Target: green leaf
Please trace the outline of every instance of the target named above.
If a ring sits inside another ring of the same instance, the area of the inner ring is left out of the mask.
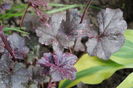
[[[90,56],[87,54],[83,55],[75,65],[76,68],[78,72],[77,71],[76,79],[74,80],[64,80],[60,82],[59,88],[69,88],[79,83],[80,82],[82,82],[88,84],[98,84],[102,82],[103,80],[107,79],[113,75],[116,71],[124,68],[133,68],[133,37],[132,39],[133,34],[133,30],[126,30],[125,35],[126,39],[125,43],[121,49],[116,53],[111,56],[110,60],[106,61],[100,60],[99,58]]]
[[[117,88],[133,88],[133,73],[132,73],[129,75],[128,76]]]
[[[72,5],[64,4],[52,3],[48,3],[48,6],[61,7],[69,6],[76,5],[79,7],[82,7],[87,5],[79,4],[70,4]],[[93,9],[101,10],[101,7],[98,7],[94,5],[90,5],[90,8],[95,8]]]
[[[6,14],[0,14],[0,19],[4,20],[7,19],[14,17],[17,17],[22,16],[24,11],[26,7],[26,4],[16,4],[14,5],[13,5],[11,9],[6,12]]]
[[[74,5],[67,5],[61,8],[52,9],[52,10],[46,12],[47,14],[51,14],[59,12],[64,11],[68,9],[79,7],[82,5],[78,5],[76,4]]]
[[[69,5],[64,4],[52,3],[48,3],[48,6],[60,7],[67,6]]]
[[[50,3],[49,5],[51,6],[62,7],[60,8],[56,8],[45,12],[48,14],[51,14],[63,11],[74,8],[79,7],[83,7],[85,5],[79,4],[73,4],[71,5],[59,4]],[[91,5],[90,8],[92,8],[100,10],[102,8]]]
[[[21,29],[16,27],[12,28],[6,27],[2,30],[5,32],[13,31],[21,33],[25,35],[28,35],[30,33],[20,30]]]

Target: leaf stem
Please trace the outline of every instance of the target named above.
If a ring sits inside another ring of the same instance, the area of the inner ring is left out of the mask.
[[[49,80],[48,87],[46,88],[51,88],[52,77],[51,76]]]
[[[30,5],[29,3],[25,10],[24,14],[21,19],[20,24],[20,30],[23,24],[24,18],[25,17],[29,7],[30,7]]]
[[[4,44],[4,48],[7,49],[7,50],[10,54],[12,56],[12,60],[15,61],[16,59],[15,58],[14,51],[10,45],[8,41],[6,36],[5,36],[3,32],[3,28],[4,27],[0,26],[0,37]]]
[[[76,47],[77,38],[76,40],[75,38],[74,43],[72,50],[74,51],[75,45]]]
[[[92,2],[92,0],[89,0],[86,7],[85,8],[83,14],[81,18],[80,25],[82,23],[87,11],[90,6]]]

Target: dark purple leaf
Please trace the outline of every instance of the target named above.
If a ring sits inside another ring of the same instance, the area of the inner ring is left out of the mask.
[[[81,15],[77,9],[73,9],[68,11],[67,11],[66,15],[66,19],[62,21],[61,26],[59,30],[59,32],[57,36],[60,36],[57,38],[61,38],[62,39],[60,43],[63,43],[63,46],[66,48],[74,47],[72,46],[74,45],[76,40],[78,40],[82,37],[87,35],[86,33],[90,27],[89,26],[89,20],[84,20],[82,24],[80,24],[81,16]],[[64,40],[63,38],[64,36]]]
[[[11,88],[25,88],[25,86],[28,86],[33,85],[28,83],[31,82],[31,81],[36,83],[41,82],[44,82],[45,79],[43,77],[45,76],[41,75],[43,74],[38,72],[42,71],[44,70],[41,70],[39,66],[37,67],[38,66],[33,67],[29,66],[32,68],[26,68],[26,67],[23,63],[13,62],[10,58],[9,54],[7,53],[5,53],[1,56],[0,61],[0,87],[2,88],[6,88],[10,87]],[[36,85],[38,84],[34,84]]]
[[[66,16],[65,18],[64,14],[56,14],[52,16],[49,23],[50,23],[51,27],[47,28],[49,27],[39,27],[36,31],[37,35],[39,38],[39,42],[42,44],[49,45],[53,45],[53,47],[56,47],[62,50],[64,50],[60,48],[72,48],[77,38],[80,38],[84,36],[87,36],[88,30],[90,28],[89,26],[89,22],[88,20],[84,20],[82,24],[80,24],[80,20],[81,20],[80,14],[77,9],[74,9],[67,11]],[[56,42],[57,45],[58,43],[58,46],[54,46]]]
[[[5,72],[10,73],[11,72],[10,68],[11,70],[14,66],[14,62],[10,59],[8,54],[6,53],[5,53],[1,56],[0,61],[0,72],[3,73]]]
[[[78,37],[86,36],[86,34],[85,34],[89,29],[90,28],[89,24],[89,20],[84,20],[83,23],[80,24],[81,16],[81,15],[77,9],[74,9],[67,11],[66,16],[66,20],[63,20],[62,22],[61,29],[60,27],[59,32],[65,34],[69,39],[73,39],[74,37],[74,39]]]
[[[11,73],[10,81],[11,79],[11,84],[12,84],[11,88],[25,88],[25,85],[30,85],[28,84],[29,82],[29,81],[31,78],[32,77],[30,71],[29,72],[25,65],[21,63],[17,63],[17,65],[16,63],[12,74]]]
[[[30,73],[24,64],[18,63],[14,63],[10,58],[9,60],[9,56],[8,54],[4,54],[0,60],[0,68],[1,66],[0,71],[0,86],[3,88],[8,88],[10,85],[10,88],[25,88],[23,84],[26,83],[24,84],[28,84],[28,82],[31,76]]]
[[[8,86],[11,86],[10,80],[9,79],[11,73],[12,75],[12,70],[14,66],[14,62],[10,59],[8,54],[3,54],[0,59],[0,86],[3,88],[8,88]]]
[[[65,78],[68,79],[72,80],[75,79],[76,70],[73,65],[74,65],[77,59],[78,58],[74,55],[69,53],[63,53],[63,54],[60,52],[59,52],[55,54],[49,53],[44,53],[44,56],[38,61],[38,65],[39,64],[43,67],[45,68],[49,68],[50,69],[49,71],[49,75],[51,75],[53,81],[59,81],[65,79]]]
[[[29,49],[30,48],[26,47],[24,38],[23,38],[17,34],[15,33],[11,34],[13,35],[8,36],[8,39],[12,48],[14,49],[14,54],[16,59],[20,59],[23,60],[27,55],[29,51]]]
[[[91,32],[89,35],[89,39],[86,44],[88,53],[93,56],[98,56],[99,58],[106,59],[110,59],[108,58],[112,55],[111,54],[119,50],[123,44],[124,42],[124,38],[123,34],[125,30],[126,28],[127,30],[127,24],[125,20],[123,18],[123,12],[119,9],[111,9],[107,8],[107,9],[101,11],[97,16],[99,26],[99,30],[94,30],[92,34]]]
[[[49,45],[55,45],[55,43],[59,45],[61,45],[56,47],[62,47],[64,42],[62,42],[60,41],[66,39],[64,37],[66,36],[63,35],[57,36],[57,34],[61,24],[61,22],[65,15],[64,13],[58,13],[60,14],[56,14],[52,15],[50,19],[49,18],[49,23],[50,27],[45,26],[39,27],[36,29],[36,33],[39,38],[39,42],[42,44]]]

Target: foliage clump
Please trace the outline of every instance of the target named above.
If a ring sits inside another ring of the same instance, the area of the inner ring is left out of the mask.
[[[108,60],[112,54],[116,52],[121,48],[125,41],[124,32],[127,28],[127,24],[123,17],[123,12],[119,9],[111,9],[109,8],[103,9],[97,14],[97,18],[98,27],[92,24],[89,17],[82,19],[82,15],[78,9],[70,9],[65,12],[58,13],[50,15],[49,16],[43,12],[42,8],[47,8],[48,6],[47,2],[40,0],[28,0],[28,5],[24,14],[22,17],[20,24],[21,29],[23,22],[32,22],[30,25],[26,25],[27,29],[33,32],[27,37],[32,39],[31,34],[33,33],[37,35],[35,37],[39,39],[39,43],[36,41],[38,45],[42,47],[47,46],[48,52],[43,51],[43,56],[39,53],[37,57],[32,58],[31,62],[28,62],[30,54],[32,53],[32,56],[35,52],[31,49],[32,45],[27,46],[27,42],[24,37],[21,36],[17,33],[13,33],[10,35],[6,35],[3,31],[3,26],[0,26],[0,52],[1,56],[0,63],[0,85],[2,85],[2,88],[6,88],[8,85],[12,88],[17,88],[19,87],[24,88],[30,83],[36,86],[40,83],[48,82],[48,88],[50,88],[57,85],[53,85],[53,81],[55,83],[62,80],[66,79],[73,80],[77,78],[76,73],[77,71],[74,65],[78,62],[78,57],[77,52],[81,52],[86,53],[91,56],[95,56],[100,59],[104,60]],[[37,18],[36,22],[32,21],[34,16],[26,21],[25,16],[29,7],[33,8]],[[5,10],[9,8],[7,4],[2,4],[0,8],[0,12]],[[32,24],[40,22],[42,24],[36,25]],[[83,39],[87,40],[83,42]],[[35,26],[37,27],[32,27],[30,26]],[[48,81],[47,79],[48,76]]]

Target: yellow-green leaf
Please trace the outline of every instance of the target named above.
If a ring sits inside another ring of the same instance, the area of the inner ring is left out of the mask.
[[[116,88],[133,88],[133,73],[131,73],[119,86]]]
[[[76,64],[75,66],[78,72],[77,71],[76,79],[74,80],[64,80],[60,82],[59,88],[69,88],[75,85],[80,82],[82,82],[88,84],[96,84],[100,83],[104,80],[109,78],[113,73],[119,69],[121,69],[123,66],[116,63],[110,60],[109,61],[105,61],[98,59],[100,58],[90,56],[87,54],[85,54],[85,56],[84,54]]]

